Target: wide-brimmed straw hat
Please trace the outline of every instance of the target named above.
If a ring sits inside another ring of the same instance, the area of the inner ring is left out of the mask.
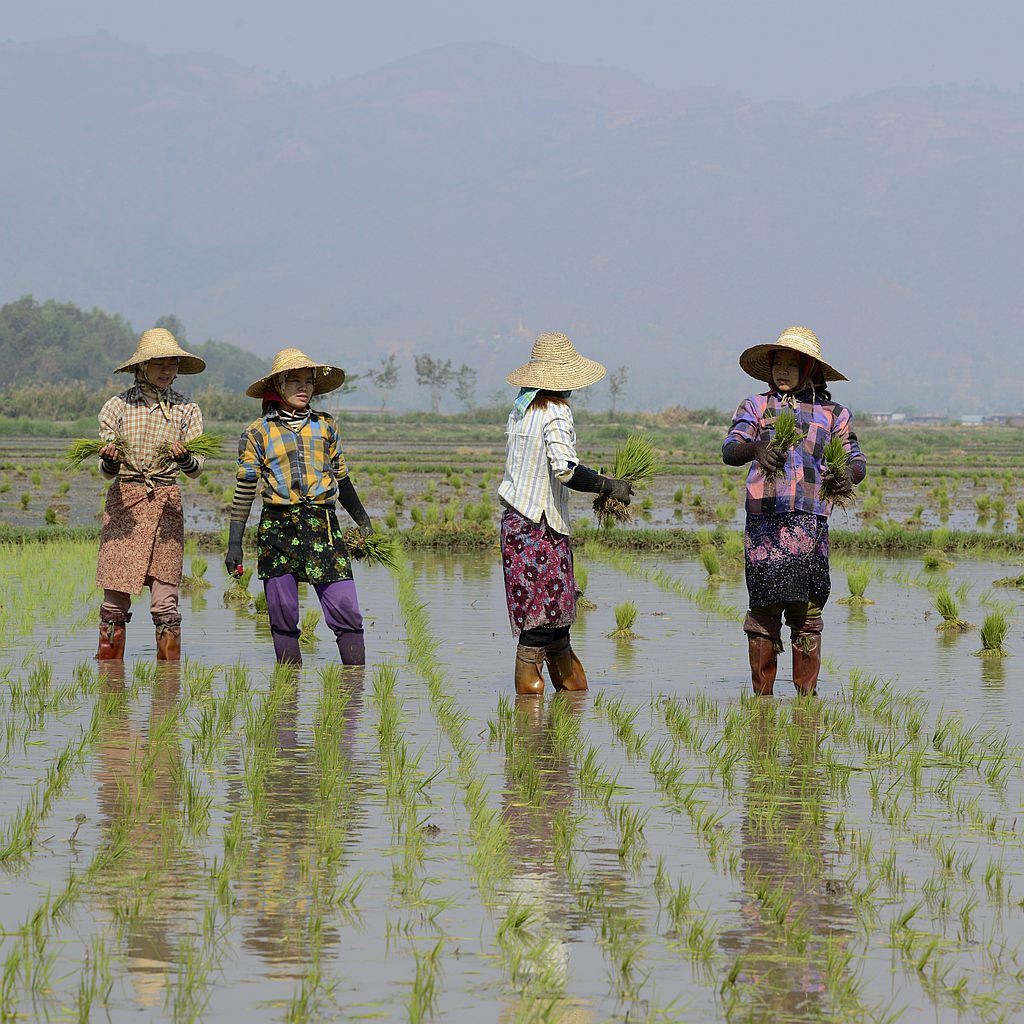
[[[532,349],[530,361],[505,377],[508,383],[516,386],[556,391],[577,390],[595,383],[605,377],[606,369],[602,364],[579,355],[569,338],[562,333],[544,333],[537,338]]]
[[[146,331],[141,335],[135,352],[129,360],[117,367],[114,372],[129,372],[148,360],[160,358],[178,358],[178,374],[196,374],[202,372],[207,365],[203,359],[182,349],[171,332],[163,328],[153,328]]]
[[[314,370],[314,395],[326,394],[340,387],[345,379],[345,371],[335,366],[319,363],[309,357],[298,348],[290,347],[281,350],[275,354],[270,372],[253,383],[246,390],[246,395],[255,398],[262,398],[275,377],[279,374],[293,370],[310,369]]]
[[[776,351],[787,350],[812,357],[819,363],[826,381],[844,381],[849,379],[822,358],[820,342],[815,333],[809,329],[801,326],[792,326],[782,332],[775,343],[755,345],[746,349],[739,358],[739,363],[742,369],[757,380],[772,383],[771,371],[772,357]]]

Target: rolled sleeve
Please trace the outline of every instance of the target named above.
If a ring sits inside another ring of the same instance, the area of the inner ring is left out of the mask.
[[[104,442],[112,442],[122,431],[121,423],[123,419],[122,412],[123,404],[118,396],[108,400],[103,406],[99,414],[99,439]],[[108,480],[115,479],[120,469],[120,462],[117,470],[109,473],[102,457],[97,460],[101,477]]]
[[[550,415],[544,421],[544,439],[545,449],[551,470],[558,479],[563,482],[569,479],[578,461],[574,425],[571,413],[566,406],[549,406]]]
[[[193,404],[190,408],[181,439],[186,443],[195,440],[203,431],[203,417],[198,405]],[[202,473],[205,462],[205,456],[192,454],[194,467],[190,469],[182,469],[183,473],[190,478],[196,478]]]
[[[254,483],[258,481],[260,473],[260,469],[264,459],[264,440],[260,431],[255,428],[251,428],[245,432],[240,437],[236,470],[236,480],[245,482]]]
[[[737,442],[749,442],[757,440],[761,430],[762,420],[764,410],[758,401],[758,395],[744,400],[735,412],[732,424],[723,442],[723,452],[728,445]]]

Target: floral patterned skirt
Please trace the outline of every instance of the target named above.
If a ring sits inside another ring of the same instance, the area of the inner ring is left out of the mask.
[[[501,548],[507,604],[512,631],[517,637],[525,630],[541,627],[552,628],[569,626],[574,622],[577,595],[570,538],[551,529],[544,517],[538,525],[510,507],[505,507],[501,522]]]
[[[828,521],[826,517],[803,512],[752,514],[747,516],[744,538],[745,552],[745,574],[751,608],[761,607],[779,602],[814,602],[823,608],[830,594],[829,547]]]
[[[257,533],[258,575],[261,580],[291,574],[300,582],[324,584],[353,578],[350,556],[344,542],[333,505],[299,504],[276,506],[264,504]]]

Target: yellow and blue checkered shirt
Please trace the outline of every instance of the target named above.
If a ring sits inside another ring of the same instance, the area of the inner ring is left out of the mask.
[[[337,500],[337,483],[348,475],[336,422],[330,414],[313,410],[301,428],[296,431],[288,427],[280,418],[278,409],[272,406],[262,418],[253,422],[241,435],[235,480],[253,485],[260,480],[263,503],[271,505],[291,505],[304,502],[327,505]]]

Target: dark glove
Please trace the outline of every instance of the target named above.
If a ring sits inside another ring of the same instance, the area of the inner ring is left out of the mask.
[[[109,475],[114,475],[118,474],[121,466],[120,460],[113,460],[102,455],[101,460],[103,470]]]
[[[374,533],[374,527],[357,494],[349,476],[347,476],[338,483],[338,498],[339,502],[355,523],[364,538]]]
[[[770,448],[770,439],[761,439],[756,441],[733,441],[723,446],[723,462],[729,465],[739,466],[755,461],[761,466],[762,470],[770,472],[779,472],[785,467],[786,457],[777,450]]]
[[[233,576],[238,574],[243,562],[243,555],[242,542],[246,524],[238,521],[231,521],[229,527],[229,542],[225,562],[225,566],[228,574]]]
[[[608,496],[615,499],[624,505],[628,505],[634,492],[628,481],[604,476],[579,463],[574,469],[572,476],[564,485],[574,490]]]

